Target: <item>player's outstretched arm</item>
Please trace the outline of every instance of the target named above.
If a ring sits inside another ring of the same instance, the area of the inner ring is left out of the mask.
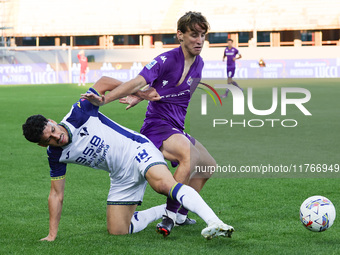
[[[102,95],[104,95],[107,91],[111,91],[123,83],[122,81],[110,77],[104,76],[103,75],[93,86],[93,88]]]
[[[94,87],[98,92],[102,94],[102,96],[98,96],[91,93],[82,94],[81,97],[88,100],[93,104],[97,106],[101,106],[108,103],[135,93],[138,92],[138,96],[142,98],[143,99],[154,101],[160,100],[160,96],[159,95],[154,89],[149,92],[145,93],[139,93],[139,91],[142,87],[146,86],[146,82],[143,76],[138,75],[137,77],[127,82],[123,83],[119,85],[104,96],[102,92],[103,90],[104,89],[97,90],[97,87]]]
[[[148,84],[146,82],[143,76],[137,75],[137,77],[126,82],[122,84],[115,89],[111,91],[106,95],[105,96],[105,102],[108,103],[113,101],[127,96],[133,94],[137,92],[142,88]]]
[[[148,88],[141,90],[132,95],[119,99],[119,102],[124,104],[128,104],[128,107],[127,105],[126,110],[131,109],[129,108],[133,107],[139,103],[144,100],[153,101],[159,100],[160,98],[160,97],[156,90],[152,87],[148,87]]]
[[[52,180],[51,183],[51,188],[48,200],[49,212],[49,233],[47,237],[41,239],[41,241],[53,241],[57,238],[58,227],[60,220],[62,209],[64,195],[65,179],[61,179],[63,180]]]
[[[83,98],[88,100],[93,104],[97,106],[102,106],[105,102],[105,98],[104,96],[106,92],[114,90],[117,87],[123,83],[122,81],[109,77],[106,76],[102,76],[93,86],[93,88],[102,96],[98,96],[92,93],[81,94],[81,98]]]
[[[129,96],[119,99],[119,102],[123,104],[127,104],[126,110],[127,110],[133,107],[142,101],[143,101],[143,99],[137,96],[133,95],[129,95]]]

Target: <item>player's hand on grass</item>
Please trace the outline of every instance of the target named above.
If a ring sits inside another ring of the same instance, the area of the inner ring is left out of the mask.
[[[144,100],[143,99],[137,96],[133,95],[130,95],[126,97],[120,99],[119,102],[124,104],[128,104],[128,106],[126,107],[126,111],[127,110],[136,105],[140,102]]]
[[[84,99],[88,100],[90,102],[94,105],[97,106],[101,106],[105,104],[105,97],[104,95],[100,96],[97,95],[93,93],[84,93],[86,94],[81,94],[81,98]]]
[[[52,237],[50,234],[46,237],[39,240],[42,241],[49,241],[50,242],[55,240],[56,238],[57,237]]]
[[[157,101],[161,99],[160,95],[158,93],[155,88],[149,87],[148,89],[140,91],[137,92],[136,95],[141,98],[145,100],[152,101]]]

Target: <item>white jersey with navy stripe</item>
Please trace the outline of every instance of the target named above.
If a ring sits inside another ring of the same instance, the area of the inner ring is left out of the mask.
[[[66,172],[66,163],[72,163],[77,164],[107,171],[113,179],[123,177],[127,166],[134,160],[147,162],[149,155],[142,150],[138,151],[139,147],[146,143],[151,143],[146,137],[136,132],[122,126],[113,121],[98,111],[99,107],[93,105],[87,100],[81,99],[73,105],[70,111],[63,119],[60,124],[68,130],[70,141],[68,145],[61,147],[56,147],[48,146],[48,152],[51,177],[56,179],[63,178]],[[98,94],[92,87],[88,91]]]

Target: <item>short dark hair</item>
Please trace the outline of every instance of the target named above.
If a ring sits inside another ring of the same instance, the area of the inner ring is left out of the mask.
[[[194,12],[190,11],[188,12],[187,12],[178,20],[177,25],[177,30],[181,31],[182,33],[186,33],[188,30],[189,29],[192,31],[196,31],[195,25],[197,24],[198,25],[207,32],[208,32],[210,26],[205,17],[199,12]]]
[[[44,116],[40,115],[32,115],[34,116],[30,116],[22,126],[23,132],[23,134],[28,141],[36,143],[40,142],[43,131],[48,122],[48,121]]]
[[[227,42],[231,41],[232,42],[234,41],[231,39],[227,39]]]

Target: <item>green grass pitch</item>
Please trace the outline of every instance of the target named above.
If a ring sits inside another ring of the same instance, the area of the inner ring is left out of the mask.
[[[0,122],[0,254],[257,254],[340,254],[339,220],[326,232],[316,233],[305,230],[299,220],[299,206],[306,198],[313,195],[323,195],[329,198],[338,210],[340,203],[339,178],[212,178],[201,192],[202,196],[222,220],[234,226],[236,231],[231,239],[218,238],[206,242],[199,233],[206,224],[194,214],[189,215],[199,221],[196,225],[174,229],[170,236],[165,239],[155,232],[155,223],[150,224],[144,231],[133,235],[123,236],[109,236],[106,230],[106,198],[109,188],[109,179],[107,173],[74,165],[68,166],[63,212],[56,241],[51,243],[38,241],[48,234],[48,212],[47,201],[50,185],[49,170],[45,148],[28,143],[22,135],[21,126],[29,115],[40,113],[59,122],[71,106],[87,88],[74,85],[0,86],[0,113],[2,118]],[[215,149],[211,143],[220,133],[208,132],[199,140],[206,145],[213,156],[221,163],[259,163],[263,158],[270,162],[285,163],[316,160],[328,163],[339,163],[339,85],[340,79],[286,79],[284,80],[240,80],[239,85],[245,88],[253,86],[258,108],[269,106],[271,99],[268,92],[270,87],[302,87],[311,90],[312,98],[307,107],[314,115],[307,119],[298,114],[296,110],[291,109],[294,118],[299,119],[300,128],[287,130],[283,128],[272,129],[230,128],[225,133],[226,142]],[[101,111],[114,120],[121,124],[138,131],[142,124],[146,106],[146,101],[128,111],[124,110],[125,106],[115,102],[102,107]],[[165,197],[157,194],[148,185],[143,204],[137,209],[142,210],[165,202]],[[205,82],[213,85],[222,81],[210,80]],[[224,100],[225,104],[231,106],[231,97]],[[245,118],[253,117],[247,112]]]

